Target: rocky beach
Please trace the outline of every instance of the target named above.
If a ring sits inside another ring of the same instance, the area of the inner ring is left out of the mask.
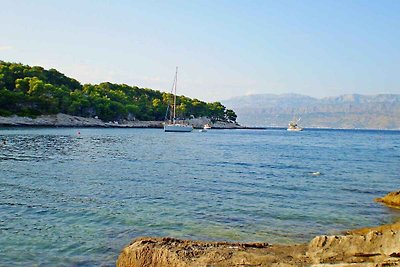
[[[172,266],[176,267],[199,266],[218,266],[222,267],[239,266],[341,266],[363,266],[368,267],[377,266],[400,266],[400,222],[374,227],[365,228],[349,231],[340,235],[322,235],[314,237],[309,243],[290,245],[280,245],[264,243],[243,243],[209,242],[182,240],[171,238],[160,238],[144,237],[136,239],[122,250],[116,265],[120,267],[151,267]],[[400,191],[387,194],[382,202],[396,208],[400,208],[400,203],[398,197]]]
[[[126,120],[105,122],[97,118],[90,118],[75,116],[59,113],[60,114],[48,115],[42,115],[35,118],[17,116],[15,115],[7,117],[0,116],[0,126],[13,126],[46,127],[107,127],[130,128],[163,128],[163,121],[141,121],[137,120],[131,121]],[[246,128],[239,125],[239,124],[220,121],[213,123],[207,118],[196,118],[186,120],[187,123],[191,124],[195,128],[202,128],[206,124],[212,124],[213,129],[237,129]]]

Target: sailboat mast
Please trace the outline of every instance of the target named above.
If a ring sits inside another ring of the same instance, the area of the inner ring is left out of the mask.
[[[175,81],[174,88],[174,96],[173,111],[173,122],[175,122],[176,114],[176,94],[177,80],[178,67],[176,67]]]

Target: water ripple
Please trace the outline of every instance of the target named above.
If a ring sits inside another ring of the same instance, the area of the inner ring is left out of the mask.
[[[80,139],[76,135],[76,129],[21,128],[0,130],[0,139],[7,139],[7,144],[0,148],[0,229],[0,257],[3,265],[113,266],[120,249],[134,238],[142,235],[169,236],[206,240],[280,242],[303,242],[317,234],[334,233],[353,228],[390,222],[400,217],[400,213],[372,201],[392,189],[392,185],[397,184],[400,171],[400,133],[379,131],[340,131],[310,130],[298,135],[280,131],[210,131],[205,134],[177,134],[165,135],[161,130],[141,129],[81,129]]]

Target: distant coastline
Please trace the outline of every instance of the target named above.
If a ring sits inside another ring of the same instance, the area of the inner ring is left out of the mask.
[[[75,116],[59,113],[60,114],[48,115],[42,115],[35,118],[25,117],[15,115],[7,117],[0,116],[0,127],[59,127],[92,128],[96,127],[103,128],[163,128],[163,121],[142,121],[138,120],[130,121],[110,122],[105,122],[97,118],[90,118]],[[225,129],[270,130],[286,130],[286,127],[270,126],[251,126],[241,125],[237,123],[217,121],[218,122],[211,123],[209,119],[205,118],[189,119],[187,121],[194,126],[195,129],[202,129],[205,124],[210,123],[213,125],[212,129]],[[341,130],[346,131],[350,130],[371,131],[400,131],[400,129],[389,129],[367,128],[340,128],[318,127],[306,127],[305,130]]]
[[[320,99],[304,95],[290,94],[279,95],[265,94],[238,97],[222,101],[224,105],[235,110],[238,121],[246,125],[268,125],[280,127],[285,127],[295,116],[301,119],[299,126],[309,128],[350,129],[387,129],[400,130],[400,94],[359,95],[355,94],[343,95],[335,97],[328,97]]]
[[[5,127],[90,127],[113,128],[163,128],[163,121],[142,121],[138,120],[130,121],[125,120],[119,121],[113,121],[105,122],[97,118],[90,118],[75,116],[59,113],[60,114],[48,115],[42,115],[35,118],[23,117],[15,115],[7,117],[0,116],[0,126]],[[217,121],[211,124],[214,129],[245,129],[247,128],[239,125],[240,124],[229,122]],[[191,119],[186,121],[192,125],[197,129],[201,129],[206,123],[210,123],[210,120],[206,118],[200,118],[196,119]]]

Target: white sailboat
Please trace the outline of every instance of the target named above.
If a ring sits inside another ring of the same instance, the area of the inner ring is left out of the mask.
[[[171,116],[169,120],[169,121],[164,124],[164,131],[167,132],[190,132],[193,130],[193,126],[191,125],[186,124],[182,123],[178,123],[176,120],[176,96],[177,80],[178,68],[177,66],[174,81],[172,89],[172,92],[174,96],[173,103],[173,108]],[[169,106],[167,110],[166,116],[167,118]]]
[[[298,126],[298,122],[299,122],[301,118],[300,117],[297,121],[294,119],[290,122],[289,122],[288,126],[287,131],[302,131],[303,129],[302,127]]]

